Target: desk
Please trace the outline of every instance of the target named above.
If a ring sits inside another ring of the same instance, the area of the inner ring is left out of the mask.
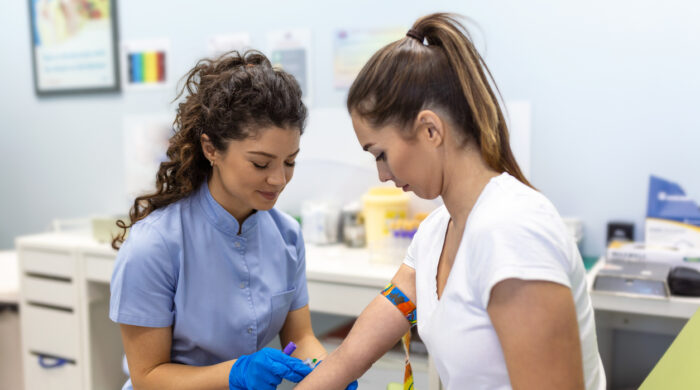
[[[358,316],[361,312],[378,294],[387,285],[398,269],[399,265],[378,264],[369,262],[369,252],[364,248],[347,248],[339,245],[325,246],[306,245],[307,277],[310,301],[309,305],[311,310],[333,314],[352,316]],[[352,297],[351,301],[345,299],[343,305],[338,305],[337,296]]]
[[[109,320],[109,282],[116,252],[107,245],[95,242],[86,234],[49,233],[39,235],[20,237],[16,241],[20,272],[20,319],[25,389],[119,389],[126,379],[120,368],[123,351],[118,326]],[[42,364],[55,365],[55,368],[42,368]]]
[[[123,351],[118,326],[109,320],[109,286],[116,252],[107,244],[98,243],[86,234],[48,233],[17,238],[16,242],[22,275],[20,306],[22,317],[23,351],[25,362],[25,378],[32,378],[27,383],[27,390],[46,388],[49,382],[52,389],[106,389],[119,388],[125,379],[120,370]],[[310,245],[306,247],[307,276],[311,310],[339,315],[358,316],[366,306],[392,278],[399,265],[370,264],[367,249],[349,249],[339,245],[319,247]],[[71,363],[56,371],[42,370],[37,367],[37,355],[43,355],[67,358]],[[434,366],[430,360],[429,369],[430,390],[440,390],[440,383]],[[53,330],[48,327],[53,322]]]
[[[116,253],[108,244],[97,243],[87,234],[48,233],[38,235],[19,237],[16,242],[21,274],[20,303],[25,384],[27,389],[106,389],[119,388],[125,379],[120,370],[122,349],[118,326],[108,319],[109,303],[109,285]],[[350,249],[339,246],[318,247],[309,245],[307,249],[307,275],[311,310],[333,314],[357,316],[393,276],[398,266],[369,263],[369,253],[364,249]],[[606,372],[610,379],[615,355],[615,334],[617,330],[632,330],[672,337],[678,333],[688,319],[700,306],[700,299],[676,297],[661,299],[615,296],[590,290],[593,307],[596,312],[599,345]],[[68,358],[68,364],[56,370],[41,370],[36,362],[40,355]],[[439,380],[434,366],[430,360],[429,369],[430,390],[440,389]],[[602,258],[587,275],[589,288],[604,262]],[[342,296],[345,305],[336,305]],[[649,370],[656,363],[658,357],[650,363]]]
[[[638,356],[642,361],[635,370],[632,363],[622,367],[614,364],[616,355],[626,352],[630,355],[634,353],[624,350],[628,347],[620,344],[616,338],[617,331],[629,331],[640,332],[640,339],[643,334],[655,336],[667,336],[669,343],[680,331],[686,323],[700,307],[700,298],[692,298],[672,296],[666,299],[640,297],[622,296],[599,292],[592,290],[593,282],[598,272],[605,264],[605,259],[601,258],[587,275],[589,290],[595,315],[599,348],[605,371],[608,377],[608,388],[613,388],[617,381],[620,386],[639,386],[643,380],[656,363],[666,349],[663,345],[663,341],[654,341],[650,338],[649,343],[656,342],[661,350],[651,356]],[[640,355],[645,355],[644,349],[637,346],[640,350]]]

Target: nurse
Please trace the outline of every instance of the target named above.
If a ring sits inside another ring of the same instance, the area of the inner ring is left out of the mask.
[[[278,197],[291,180],[307,113],[298,84],[291,75],[273,67],[261,53],[249,51],[242,55],[234,52],[215,60],[202,60],[187,74],[182,94],[187,92],[177,111],[175,122],[176,131],[170,140],[166,161],[159,166],[154,193],[137,197],[130,212],[132,224],[125,243],[124,232],[112,244],[119,249],[111,284],[110,318],[119,324],[131,378],[123,389],[274,389],[283,379],[298,382],[311,370],[298,359],[325,357],[326,352],[313,333],[310,318],[305,270],[305,251],[299,224],[291,217],[273,208]],[[293,340],[298,347],[291,358],[277,349],[262,348],[279,334],[283,346]]]
[[[511,152],[507,127],[490,73],[459,21],[451,14],[434,14],[418,19],[405,37],[382,48],[366,63],[349,91],[347,105],[360,146],[376,158],[379,178],[429,200],[440,196],[445,203],[423,221],[386,295],[378,295],[361,314],[347,338],[318,368],[299,384],[298,389],[337,390],[363,373],[407,332],[415,318],[407,299],[417,305],[417,329],[436,365],[441,381],[447,390],[468,389],[574,389],[603,390],[606,383],[597,345],[593,313],[580,254],[553,204],[527,182]]]

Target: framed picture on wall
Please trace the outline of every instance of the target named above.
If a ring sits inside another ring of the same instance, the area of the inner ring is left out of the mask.
[[[116,0],[28,0],[30,19],[35,90],[38,95],[47,95],[71,93],[115,91],[120,90],[117,43]]]

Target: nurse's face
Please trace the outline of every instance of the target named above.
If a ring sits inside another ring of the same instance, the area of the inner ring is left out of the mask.
[[[414,139],[408,140],[402,135],[398,126],[390,125],[379,128],[372,127],[366,120],[355,113],[351,113],[352,122],[358,140],[363,149],[372,154],[376,161],[376,165],[380,182],[392,180],[396,186],[406,191],[412,191],[418,196],[425,199],[432,199],[439,196],[441,184],[438,179],[442,176],[435,171],[437,167],[434,149],[425,139],[426,137],[419,128]]]
[[[220,185],[220,199],[215,199],[237,218],[244,218],[253,210],[268,210],[273,207],[280,194],[292,178],[294,170],[295,159],[299,151],[300,129],[285,129],[272,126],[258,130],[254,136],[241,140],[234,140],[229,142],[225,153],[216,152],[212,179],[220,183],[210,183],[210,188],[216,184]]]

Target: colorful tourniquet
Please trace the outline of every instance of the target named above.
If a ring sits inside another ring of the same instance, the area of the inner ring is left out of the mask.
[[[382,292],[382,296],[383,295],[399,309],[409,322],[412,326],[416,325],[417,320],[416,311],[416,307],[414,303],[396,286],[391,283],[389,283]]]
[[[409,358],[410,353],[410,349],[411,329],[402,337],[402,344],[404,348],[405,354],[405,367],[403,389],[406,390],[414,390],[414,382],[412,373],[412,369]]]

